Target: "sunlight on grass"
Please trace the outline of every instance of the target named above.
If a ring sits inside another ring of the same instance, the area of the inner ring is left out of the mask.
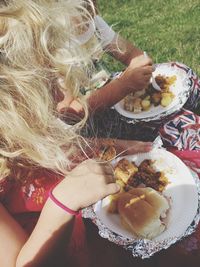
[[[148,52],[156,63],[172,61],[178,61],[190,66],[200,77],[200,4],[199,0],[112,0],[108,1],[104,0],[99,0],[99,9],[101,14],[108,23],[113,26],[113,28],[123,36],[127,38],[135,44],[135,45]],[[111,71],[112,70],[118,70],[123,67],[107,55],[104,60]]]

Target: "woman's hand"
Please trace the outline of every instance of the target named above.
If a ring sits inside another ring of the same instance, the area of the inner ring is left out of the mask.
[[[130,140],[126,140],[116,139],[116,143],[115,144],[117,152],[117,154],[124,155],[129,155],[137,153],[141,153],[148,152],[152,149],[152,143],[150,142],[134,141]]]
[[[112,166],[107,163],[98,163],[93,160],[86,160],[73,169],[65,179],[63,180],[54,188],[53,193],[57,199],[65,205],[74,210],[78,210],[85,207],[89,206],[93,204],[99,200],[102,199],[108,195],[116,193],[121,189],[115,182]]]
[[[127,90],[127,94],[133,92],[147,88],[148,85],[153,71],[152,61],[151,58],[143,55],[141,55],[132,59],[129,65],[126,69],[118,79],[122,86],[124,88]]]

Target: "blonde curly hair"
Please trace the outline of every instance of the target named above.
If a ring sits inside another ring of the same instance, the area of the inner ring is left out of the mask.
[[[66,175],[70,156],[76,152],[77,142],[79,138],[79,131],[87,119],[87,106],[80,92],[80,88],[90,86],[89,72],[93,71],[92,56],[97,53],[101,46],[97,42],[87,50],[77,44],[76,36],[87,27],[89,21],[92,21],[92,15],[88,11],[88,5],[94,10],[91,0],[84,1],[76,0],[0,0],[0,178],[7,177],[10,171],[8,163],[13,161],[49,169]],[[68,129],[58,118],[56,108],[57,104],[52,96],[56,90],[70,92],[72,96],[80,101],[85,111],[84,119]],[[61,89],[59,79],[63,80]]]

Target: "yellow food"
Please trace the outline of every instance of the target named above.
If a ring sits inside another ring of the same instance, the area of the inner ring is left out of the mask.
[[[124,109],[131,112],[137,113],[148,110],[152,105],[155,106],[162,105],[160,106],[166,107],[171,104],[172,100],[173,102],[174,95],[170,90],[170,86],[174,84],[176,80],[177,79],[175,75],[169,77],[167,76],[158,75],[155,77],[156,83],[160,86],[161,90],[162,91],[158,91],[150,84],[148,88],[144,90],[129,94],[124,99]]]
[[[150,160],[143,160],[138,166],[133,162],[128,161],[130,160],[125,159],[121,159],[116,165],[114,168],[114,174],[116,179],[116,183],[117,183],[121,186],[120,192],[117,193],[110,196],[109,195],[110,201],[110,203],[108,207],[108,212],[111,213],[117,213],[117,208],[119,197],[125,193],[125,192],[129,192],[131,189],[140,187],[141,185],[143,186],[150,187],[157,191],[161,193],[165,188],[169,182],[167,178],[163,172],[156,171],[153,166],[153,162]]]
[[[146,99],[145,99],[141,101],[141,105],[143,110],[148,110],[150,108],[151,104],[150,100]]]
[[[122,182],[126,184],[130,177],[135,174],[138,170],[137,166],[133,163],[124,158],[125,159],[121,159],[117,164],[114,170],[114,174],[116,179],[119,180],[124,181]]]
[[[162,93],[161,105],[164,107],[166,107],[171,104],[172,101],[174,97],[174,95],[170,93]]]

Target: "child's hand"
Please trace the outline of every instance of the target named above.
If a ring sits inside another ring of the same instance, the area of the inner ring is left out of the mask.
[[[98,163],[93,160],[86,160],[73,169],[66,178],[61,181],[55,188],[53,192],[57,199],[65,205],[74,210],[78,210],[85,207],[89,206],[101,199],[102,199],[108,195],[116,193],[121,189],[115,182],[112,166],[108,164],[102,163]]]
[[[151,58],[143,55],[142,55],[132,59],[129,65],[120,77],[118,78],[122,85],[122,87],[129,91],[126,92],[129,93],[147,88],[149,82],[152,75],[153,69],[152,62]]]

